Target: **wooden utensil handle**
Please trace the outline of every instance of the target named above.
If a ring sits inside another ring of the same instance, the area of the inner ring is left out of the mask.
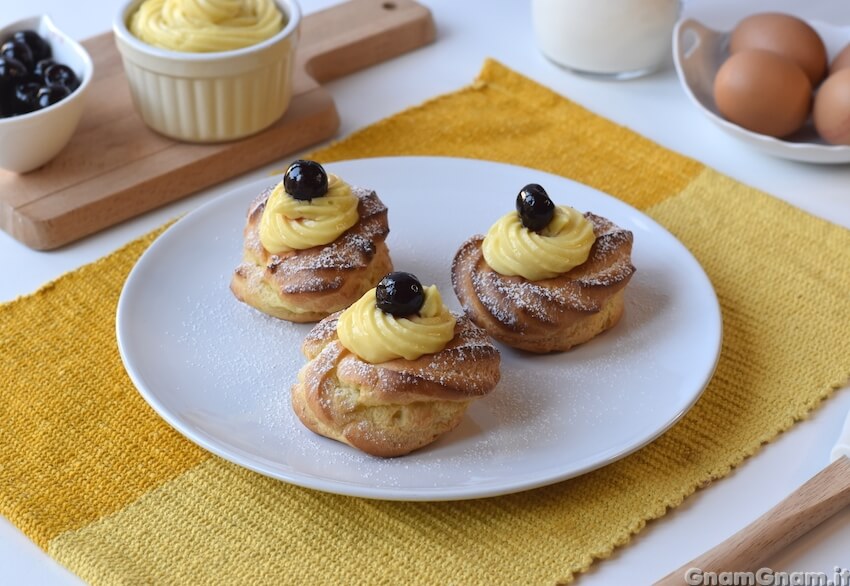
[[[418,48],[434,40],[437,32],[429,9],[411,0],[351,0],[326,10],[311,14],[302,21],[302,38],[306,40],[298,47],[297,58],[302,66],[296,67],[296,72],[304,71],[319,84],[347,75],[385,60],[388,51],[396,55]]]
[[[840,457],[781,502],[748,526],[714,548],[668,575],[655,584],[662,586],[669,586],[686,584],[685,575],[690,568],[698,568],[703,572],[755,571],[761,567],[762,562],[850,504],[850,458]]]

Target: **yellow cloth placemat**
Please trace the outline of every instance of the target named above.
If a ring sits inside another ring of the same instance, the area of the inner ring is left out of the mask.
[[[711,277],[724,311],[724,346],[715,377],[694,409],[667,434],[630,457],[583,477],[529,492],[485,500],[450,503],[379,502],[325,494],[265,478],[216,458],[183,439],[148,408],[124,373],[116,347],[114,321],[117,300],[128,271],[156,234],[150,235],[19,300],[0,306],[0,512],[68,568],[90,583],[497,584],[545,584],[569,580],[682,500],[697,488],[721,476],[806,414],[850,376],[850,231],[815,218],[655,144],[584,109],[496,63],[489,61],[473,85],[382,121],[315,155],[323,161],[385,155],[456,155],[516,163],[567,176],[613,194],[658,219],[692,250]]]

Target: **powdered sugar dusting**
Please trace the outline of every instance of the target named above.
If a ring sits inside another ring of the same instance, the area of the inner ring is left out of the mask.
[[[465,241],[453,266],[459,282],[454,284],[463,288],[465,282],[470,282],[476,298],[494,318],[509,329],[519,332],[525,331],[530,320],[545,324],[559,324],[566,312],[592,313],[601,310],[600,300],[591,290],[596,287],[613,286],[626,282],[634,272],[630,259],[632,233],[618,227],[603,217],[586,212],[585,217],[593,224],[596,238],[586,262],[559,278],[533,282],[518,276],[505,276],[495,272],[484,262],[479,249],[484,237],[476,236]]]
[[[162,410],[183,432],[235,460],[293,482],[343,492],[403,498],[444,498],[493,492],[519,483],[550,482],[555,475],[580,471],[611,458],[640,438],[649,437],[693,396],[693,357],[700,351],[699,318],[706,308],[692,260],[652,223],[640,224],[628,219],[638,212],[592,196],[591,190],[575,183],[567,186],[586,198],[574,205],[623,220],[635,233],[635,264],[639,267],[626,290],[625,317],[616,327],[568,353],[541,356],[525,354],[497,344],[501,354],[501,382],[491,393],[472,402],[460,425],[428,447],[401,458],[385,460],[368,456],[340,443],[313,434],[300,423],[290,406],[290,388],[305,361],[300,346],[311,327],[269,318],[235,300],[227,286],[242,249],[245,205],[261,188],[253,183],[248,190],[216,200],[205,214],[194,214],[178,224],[168,247],[148,251],[143,290],[133,301],[135,346],[146,354],[136,362],[139,376]],[[439,287],[448,305],[458,307],[451,291],[449,267],[458,245],[472,233],[487,229],[496,194],[508,183],[520,185],[536,179],[513,168],[469,161],[410,159],[379,159],[340,164],[334,172],[375,187],[389,207],[392,231],[387,241],[397,270],[409,270]],[[449,182],[470,184],[462,199],[444,186]],[[601,240],[599,249],[605,251],[609,241]],[[463,183],[472,173],[478,180]]]
[[[440,352],[424,356],[403,368],[393,367],[390,372],[403,384],[414,386],[421,383],[433,383],[455,394],[456,399],[473,398],[491,391],[494,381],[492,371],[486,367],[476,368],[475,363],[491,362],[500,354],[488,336],[464,315],[454,313],[458,324],[455,338]],[[310,331],[305,342],[317,350],[337,338],[336,329],[339,312],[323,320]],[[381,380],[386,381],[388,370],[379,365],[373,365],[354,357],[344,364],[345,375],[356,380],[364,380],[374,373]],[[392,391],[392,385],[387,384],[386,390]]]
[[[635,270],[630,258],[624,251],[631,251],[633,236],[632,232],[620,228],[607,219],[588,212],[584,216],[593,223],[596,239],[592,248],[587,262],[573,271],[574,279],[583,287],[603,287],[615,285],[631,277]]]
[[[480,301],[496,319],[514,329],[523,330],[520,320],[525,316],[541,322],[553,324],[557,322],[559,316],[569,307],[583,311],[595,311],[599,308],[593,301],[582,296],[577,287],[548,287],[518,278],[506,278],[490,270],[474,271],[471,276],[474,289]]]
[[[376,243],[384,240],[389,231],[386,219],[386,208],[374,191],[352,186],[352,193],[359,198],[358,210],[360,217],[358,223],[335,240],[327,245],[281,255],[269,255],[262,246],[259,237],[259,223],[265,203],[272,192],[271,188],[264,190],[254,201],[248,215],[249,221],[244,233],[246,254],[244,260],[264,268],[263,278],[286,294],[332,291],[342,286],[346,273],[367,267],[377,252]]]
[[[510,461],[537,447],[551,428],[567,429],[592,417],[598,425],[605,422],[605,413],[620,410],[625,403],[614,398],[618,393],[635,393],[634,383],[639,381],[641,388],[650,389],[653,380],[639,380],[616,366],[621,354],[635,349],[629,335],[611,338],[618,352],[600,349],[583,357],[572,354],[530,357],[509,349],[502,348],[502,381],[489,395],[473,402],[460,426],[424,449],[399,459],[379,459],[310,432],[299,422],[290,405],[290,387],[295,381],[295,374],[307,361],[300,351],[302,340],[331,338],[337,322],[332,317],[315,326],[288,323],[264,315],[235,301],[226,289],[227,274],[219,276],[220,289],[206,289],[206,294],[186,301],[191,309],[168,337],[182,347],[195,349],[187,355],[186,366],[196,373],[209,372],[207,380],[197,380],[199,396],[193,403],[223,402],[229,405],[225,416],[200,408],[191,416],[204,428],[227,438],[252,437],[250,442],[235,447],[318,475],[354,475],[362,481],[389,487],[405,487],[412,472],[438,486],[456,476],[452,463],[461,460],[479,475],[495,461]],[[458,348],[458,355],[443,360],[475,361],[476,352],[492,348],[491,341],[475,328]],[[437,359],[411,376],[437,379],[446,366]],[[631,310],[637,319],[651,319],[661,300]],[[590,378],[605,381],[606,395],[580,381]],[[577,428],[574,441],[580,441],[581,431]]]

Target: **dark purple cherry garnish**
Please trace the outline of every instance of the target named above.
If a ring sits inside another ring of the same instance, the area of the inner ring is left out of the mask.
[[[3,118],[11,116],[14,114],[12,106],[12,98],[7,91],[3,91],[0,87],[0,118]]]
[[[73,70],[68,66],[61,64],[52,64],[46,68],[43,75],[46,85],[51,86],[60,86],[72,91],[79,86],[79,81]]]
[[[32,30],[24,30],[13,33],[12,40],[20,42],[28,46],[32,54],[33,61],[36,62],[52,57],[52,51],[50,45],[36,32]]]
[[[38,95],[40,90],[44,87],[40,80],[36,76],[30,75],[13,84],[12,101],[12,111],[17,114],[23,114],[31,112],[38,109]]]
[[[54,85],[43,87],[38,91],[36,100],[39,109],[48,107],[60,101],[66,97],[71,93],[69,89],[63,86]]]
[[[296,200],[308,201],[326,195],[328,188],[328,178],[323,166],[314,161],[304,160],[295,160],[285,172],[283,181],[285,192]]]
[[[423,287],[415,275],[407,272],[391,272],[380,281],[376,288],[376,306],[384,312],[399,317],[407,316],[419,312],[425,300]]]
[[[24,65],[20,62],[12,58],[4,57],[0,56],[0,88],[9,87],[14,80],[25,77],[28,73]]]
[[[516,200],[516,208],[521,220],[523,226],[532,231],[539,232],[549,224],[554,216],[555,210],[555,206],[542,186],[538,184],[527,184],[519,193]]]
[[[27,71],[31,71],[34,65],[34,61],[32,52],[29,46],[20,41],[13,40],[0,44],[0,54],[4,57],[14,59],[24,65]]]
[[[33,69],[33,74],[43,78],[46,70],[49,66],[57,63],[51,58],[46,58],[37,62]]]

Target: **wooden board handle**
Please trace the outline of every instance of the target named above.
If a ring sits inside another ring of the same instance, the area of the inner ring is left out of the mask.
[[[292,101],[285,115],[268,129],[237,141],[200,145],[176,142],[147,129],[134,108],[112,33],[107,33],[84,42],[95,63],[95,72],[81,124],[66,149],[45,167],[24,176],[0,171],[0,227],[28,246],[43,250],[55,248],[127,219],[331,138],[339,127],[339,116],[331,96],[318,83],[343,76],[425,45],[435,39],[434,22],[428,9],[411,0],[352,0],[306,16],[302,22],[293,75]]]
[[[748,526],[714,548],[668,575],[655,584],[662,586],[686,585],[685,574],[691,568],[699,568],[703,573],[712,572],[756,571],[765,560],[850,504],[850,458],[840,457],[781,502]]]
[[[299,64],[295,69],[297,76],[304,72],[317,83],[323,83],[352,73],[386,60],[389,55],[398,55],[430,43],[435,39],[436,31],[433,19],[428,9],[412,0],[351,0],[344,3],[310,15],[303,20],[301,34],[305,41],[298,47],[297,56]]]

